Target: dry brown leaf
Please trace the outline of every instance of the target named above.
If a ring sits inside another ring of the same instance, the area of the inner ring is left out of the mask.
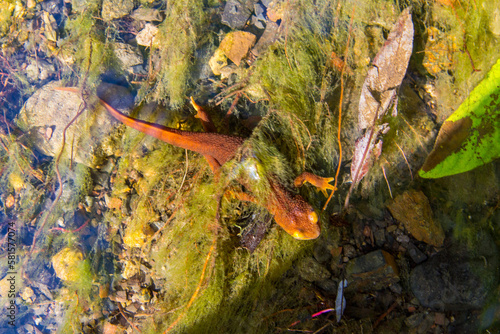
[[[374,59],[366,77],[361,92],[358,114],[358,128],[364,134],[356,141],[351,168],[351,175],[352,183],[345,201],[345,208],[349,203],[349,199],[354,186],[364,177],[373,163],[381,153],[382,145],[382,140],[377,138],[389,128],[383,125],[377,125],[377,120],[381,118],[393,104],[393,116],[397,116],[397,89],[400,85],[406,73],[413,46],[413,38],[414,32],[410,8],[406,8],[401,14],[391,30],[386,42],[381,48]]]
[[[412,51],[414,30],[409,7],[402,12],[390,33],[387,40],[377,54],[373,61],[363,85],[360,98],[358,118],[360,129],[366,129],[374,124],[374,119],[378,119],[384,115],[396,95],[396,89],[401,83],[405,75]]]
[[[358,139],[355,144],[355,148],[353,157],[351,165],[351,172],[352,182],[355,183],[359,182],[367,173],[375,160],[380,156],[382,149],[382,141],[380,140],[376,141],[377,137],[376,133],[372,137],[370,141],[370,132],[366,132],[365,135]],[[365,157],[365,152],[367,148],[369,140],[370,144],[368,150]]]
[[[448,156],[456,151],[462,146],[464,141],[468,136],[472,125],[472,121],[470,117],[465,117],[455,122],[451,121],[445,121],[440,130],[434,146],[434,148],[425,161],[424,165],[422,166],[422,170],[426,172],[434,168]]]

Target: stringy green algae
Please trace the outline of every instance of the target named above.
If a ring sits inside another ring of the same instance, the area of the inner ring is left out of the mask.
[[[181,315],[175,330],[182,332],[232,331],[259,332],[276,329],[273,321],[262,320],[267,316],[284,308],[301,306],[297,288],[294,284],[297,276],[287,283],[281,281],[283,274],[289,270],[294,262],[310,250],[314,243],[297,241],[275,224],[252,255],[238,246],[236,238],[230,236],[227,223],[235,218],[235,209],[249,204],[223,199],[220,214],[224,219],[216,221],[217,198],[225,186],[233,184],[235,163],[229,163],[223,170],[223,175],[219,181],[214,180],[206,166],[204,172],[197,164],[206,164],[203,160],[190,158],[189,176],[201,170],[201,174],[193,185],[189,180],[179,195],[177,207],[183,206],[175,214],[175,219],[165,226],[159,239],[155,241],[150,253],[155,277],[160,277],[163,294],[159,302],[163,310],[153,319],[149,319],[149,331],[154,332],[166,328]],[[263,86],[270,95],[268,110],[270,114],[254,132],[247,147],[255,149],[254,155],[247,157],[261,164],[263,176],[272,172],[289,184],[294,176],[314,165],[326,177],[334,171],[336,156],[335,118],[319,104],[325,63],[333,45],[328,34],[321,28],[332,24],[334,5],[326,1],[314,6],[308,3],[300,4],[299,21],[289,28],[286,41],[277,42],[268,53],[257,60],[251,80]],[[185,311],[185,306],[193,295],[200,281],[202,270],[214,238],[216,247],[208,262],[201,289],[190,308]],[[313,195],[316,208],[325,202],[325,197]],[[265,182],[254,190],[265,194],[268,190]],[[152,207],[164,205],[151,196]],[[327,85],[329,96],[335,86]],[[332,154],[322,157],[323,150]],[[321,119],[319,124],[314,124],[313,119]],[[330,133],[328,137],[322,138],[326,131]],[[164,164],[171,164],[167,156]],[[324,234],[330,233],[325,225]],[[277,299],[270,298],[274,293]]]

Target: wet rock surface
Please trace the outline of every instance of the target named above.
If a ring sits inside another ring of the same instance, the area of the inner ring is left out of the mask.
[[[348,262],[346,266],[346,277],[349,283],[348,289],[351,290],[364,292],[378,290],[385,288],[399,281],[399,272],[395,261],[392,255],[381,249],[353,259]]]
[[[233,29],[240,29],[244,27],[247,21],[250,17],[254,9],[254,5],[258,0],[245,0],[241,1],[235,0],[228,0],[225,5],[223,14],[222,15],[222,23],[228,26]]]
[[[120,18],[125,16],[129,14],[133,10],[134,6],[134,2],[131,0],[104,0],[102,6],[102,18],[107,21]]]
[[[405,227],[416,239],[438,247],[442,246],[445,236],[442,228],[439,222],[433,219],[432,210],[430,206],[429,201],[422,191],[408,191],[398,196],[387,206],[394,218],[403,223]]]
[[[317,262],[314,258],[303,258],[297,265],[298,275],[303,279],[309,282],[321,281],[326,279],[330,277],[330,274],[328,270]]]
[[[451,249],[438,253],[427,261],[419,265],[412,270],[410,277],[411,290],[422,305],[438,311],[457,311],[480,309],[484,306],[493,290],[498,283],[498,267],[499,260],[498,251],[494,243],[488,235],[479,236],[482,246],[475,255],[456,246]]]
[[[43,87],[30,97],[21,111],[17,119],[18,125],[29,133],[31,140],[40,151],[49,156],[57,156],[62,148],[64,129],[77,114],[80,109],[82,102],[78,93],[56,90],[57,87],[62,87],[62,82],[53,81]],[[78,119],[66,130],[66,138],[71,138],[72,142],[78,144],[81,148],[74,153],[75,161],[89,166],[94,165],[97,151],[102,140],[108,136],[119,123],[105,111],[104,107],[98,107],[91,117]],[[128,90],[120,86],[112,85],[104,85],[100,88],[103,92],[101,97],[105,100],[110,99],[111,104],[121,110],[125,111],[131,107],[133,101]],[[69,156],[72,150],[65,147],[64,156]]]
[[[479,260],[472,261],[461,258],[455,258],[451,262],[449,259],[449,254],[443,253],[435,256],[425,263],[412,270],[411,277],[411,282],[412,290],[416,297],[420,302],[422,306],[441,311],[453,311],[462,310],[479,309],[484,305],[490,291],[482,280],[490,280],[492,277],[480,277],[476,271],[480,266],[484,266],[484,262]]]

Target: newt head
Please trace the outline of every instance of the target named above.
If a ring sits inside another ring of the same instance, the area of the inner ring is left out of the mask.
[[[277,183],[271,182],[273,192],[266,207],[274,216],[276,223],[282,227],[285,231],[296,239],[301,240],[308,240],[315,239],[320,236],[321,230],[318,215],[310,204],[299,195],[295,195],[288,191]]]

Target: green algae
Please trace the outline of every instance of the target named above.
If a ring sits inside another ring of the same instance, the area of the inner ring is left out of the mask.
[[[105,213],[105,223],[119,231],[130,229],[147,229],[154,223],[167,224],[154,240],[146,238],[144,262],[151,264],[151,272],[161,287],[162,294],[158,298],[158,313],[147,320],[143,332],[156,333],[166,328],[180,316],[184,315],[174,331],[198,333],[225,331],[257,333],[275,331],[277,327],[286,327],[302,316],[298,311],[277,313],[289,308],[303,309],[308,306],[299,293],[304,285],[293,274],[293,262],[309,253],[317,241],[305,242],[296,241],[274,225],[253,254],[241,248],[231,228],[236,223],[238,213],[246,209],[256,210],[256,206],[221,198],[220,219],[216,220],[220,196],[225,188],[235,185],[235,169],[242,168],[239,159],[225,166],[220,179],[215,180],[202,156],[189,152],[187,165],[184,151],[137,134],[135,130],[120,130],[116,137],[124,134],[123,142],[114,142],[119,161],[111,196],[126,201],[132,193],[131,214],[118,209]],[[361,27],[377,18],[370,10],[372,3],[347,2],[338,9],[339,1],[292,1],[291,16],[284,39],[279,41],[258,59],[250,79],[250,84],[257,85],[270,96],[267,102],[259,103],[259,111],[268,115],[253,133],[245,147],[255,154],[246,158],[258,164],[261,175],[273,175],[287,185],[303,170],[313,171],[325,176],[333,176],[338,162],[337,122],[340,72],[325,66],[331,53],[344,55],[353,5],[355,9],[353,33],[358,44],[351,44],[347,62],[355,71],[355,75],[346,79],[346,88],[354,90],[362,81],[366,58],[375,55],[383,40],[385,24],[367,33]],[[194,55],[202,37],[199,29],[206,24],[207,15],[202,3],[175,2],[167,20],[160,27],[164,47],[157,51],[162,57],[162,66],[155,82],[155,91],[148,98],[176,107],[183,105],[193,84],[192,72]],[[362,196],[373,196],[373,202],[383,203],[388,193],[378,195],[374,189],[386,189],[381,167],[385,166],[391,184],[408,171],[400,150],[410,152],[422,146],[421,139],[410,127],[433,130],[428,118],[408,112],[416,100],[411,96],[401,118],[388,120],[392,128],[384,139],[384,154],[362,184]],[[75,44],[77,62],[82,69],[89,68],[89,87],[99,82],[99,72],[114,63],[107,51],[108,40],[98,32],[94,17],[97,7],[90,10],[70,24],[83,44]],[[85,310],[91,297],[91,267],[82,272],[81,286],[69,287],[80,301],[71,300],[67,323],[61,328],[61,332],[74,332],[78,324],[69,318]],[[352,127],[355,117],[355,103],[345,102],[342,138],[348,158],[356,134]],[[200,292],[188,310],[186,305],[195,292],[214,239],[215,250],[210,257]],[[319,209],[326,199],[307,188],[300,190]],[[79,171],[85,176],[74,184],[84,194],[91,188],[87,171]],[[67,234],[60,239],[47,241],[55,249],[75,240]],[[339,236],[324,222],[322,238],[330,238],[335,243]],[[451,22],[455,30],[459,26],[451,8],[439,7],[446,12],[446,22]],[[376,1],[377,8],[386,8],[396,18],[395,5],[390,1]],[[264,181],[253,188],[258,195],[265,196],[270,189]],[[447,72],[437,75],[437,81],[454,83]],[[58,215],[77,205],[76,199],[57,211]],[[181,25],[175,18],[181,9],[185,15]],[[67,164],[63,164],[63,175],[72,175]],[[477,26],[486,16],[481,12],[480,19],[470,20]],[[463,81],[467,80],[466,69],[457,76]],[[461,62],[470,64],[469,59],[462,54]],[[326,218],[334,210],[330,208],[323,214]],[[113,240],[121,242],[120,235],[112,235]],[[86,69],[79,74],[85,76]]]
[[[184,0],[173,2],[169,7],[166,18],[159,26],[160,33],[158,38],[158,42],[160,46],[158,51],[161,62],[159,72],[156,76],[157,81],[154,92],[151,98],[157,101],[165,101],[168,97],[169,105],[173,107],[177,107],[185,102],[187,97],[186,92],[189,86],[190,80],[190,73],[193,67],[193,61],[194,53],[201,37],[203,37],[201,30],[203,25],[207,24],[207,10],[202,2],[195,1]]]

